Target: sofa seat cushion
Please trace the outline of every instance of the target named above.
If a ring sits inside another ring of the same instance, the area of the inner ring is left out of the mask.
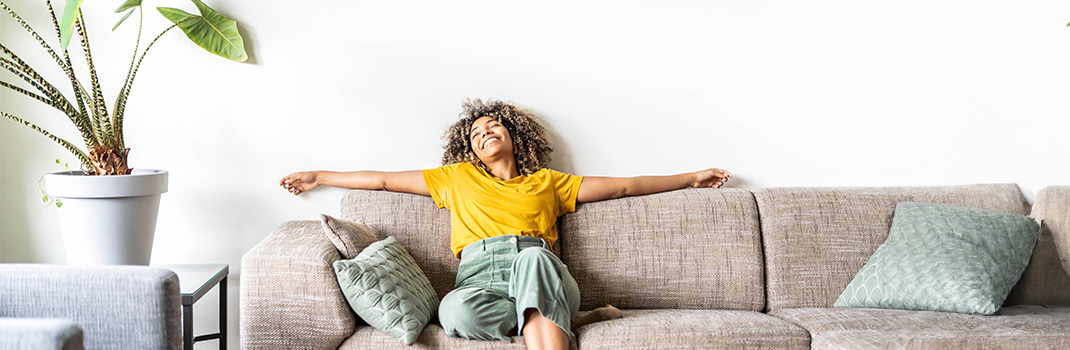
[[[577,330],[579,348],[584,350],[593,349],[710,349],[743,348],[809,349],[809,334],[804,329],[785,321],[759,312],[727,310],[689,310],[657,309],[653,310],[623,310],[623,318],[591,324]]]
[[[770,314],[801,326],[811,333],[813,349],[907,348],[912,349],[1011,349],[1030,348],[1065,349],[1070,348],[1070,307],[1013,306],[1003,308],[995,315],[991,316],[930,311],[916,311],[881,309],[804,308],[773,310]]]
[[[395,349],[401,350],[422,349],[448,349],[471,350],[511,349],[522,350],[526,349],[523,337],[513,336],[510,342],[498,341],[484,341],[468,340],[449,336],[438,323],[428,324],[419,336],[413,346],[407,346],[393,338],[386,333],[369,326],[357,327],[356,332],[339,346],[338,350],[357,349],[374,349],[378,350]]]

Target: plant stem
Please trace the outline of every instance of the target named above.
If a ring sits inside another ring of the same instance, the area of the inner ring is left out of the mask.
[[[40,101],[53,107],[60,108],[53,103],[53,102],[42,96],[36,94],[32,92],[21,88],[12,84],[0,80],[0,86],[5,87],[17,92],[24,94]]]
[[[79,118],[83,120],[83,124],[88,123],[89,121],[85,106],[83,96],[87,96],[83,87],[77,79],[73,69],[65,70],[72,85],[72,88],[75,94]],[[58,40],[62,41],[62,35],[55,12],[51,4],[51,0],[47,0],[46,2],[56,33]],[[99,141],[92,138],[93,134],[86,129],[82,134],[87,145],[98,145]],[[65,67],[73,67],[68,53],[65,49],[63,50]],[[79,126],[80,131],[83,127]],[[88,134],[89,138],[86,137]]]
[[[70,105],[70,101],[65,98],[59,90],[49,83],[13,52],[0,43],[0,50],[12,58],[8,62],[17,68],[20,67],[22,71],[27,73],[35,80],[44,84],[53,92],[51,93],[41,90],[51,98],[52,102],[57,104],[56,108],[64,112],[72,121],[81,132],[83,139],[88,145],[93,140],[88,118],[74,110],[74,107]]]
[[[42,93],[50,95],[54,92],[47,89],[21,70],[17,68],[17,66],[15,63],[3,58],[0,58],[0,68],[6,69],[29,84]]]
[[[79,149],[68,141],[58,137],[39,127],[29,122],[10,114],[0,111],[0,116],[2,116],[23,124],[40,133],[52,140],[58,143],[77,157],[78,157],[81,162],[87,166],[92,166],[89,157]]]
[[[93,119],[94,132],[102,143],[101,146],[107,148],[111,148],[115,145],[109,140],[112,140],[110,121],[107,109],[99,83],[98,75],[92,58],[89,41],[85,26],[83,13],[79,12],[78,18],[75,22],[81,45],[87,61],[87,68],[90,73],[92,93]]]
[[[166,33],[172,29],[187,21],[198,17],[190,17],[180,21],[165,29],[152,40],[142,53],[128,79],[123,91],[121,91],[121,100],[119,109],[125,111],[126,102],[132,88],[133,84],[142,62],[153,45]],[[120,136],[122,133],[123,121],[123,115],[119,115],[116,119],[116,131]]]
[[[133,80],[132,75],[140,46],[140,40],[142,35],[143,21],[143,8],[138,6],[139,16],[139,22],[138,35],[135,44],[135,48],[131,59],[131,63],[126,78],[114,105],[113,120],[112,125],[114,129],[113,131],[116,135],[119,149],[125,148],[125,142],[122,130],[122,123],[125,112],[126,101],[128,100],[130,86]]]

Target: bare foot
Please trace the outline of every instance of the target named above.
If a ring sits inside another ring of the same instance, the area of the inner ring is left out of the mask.
[[[607,320],[620,318],[623,316],[621,311],[612,305],[607,305],[591,311],[580,317],[576,318],[571,321],[571,328],[574,330],[578,329],[586,325]]]

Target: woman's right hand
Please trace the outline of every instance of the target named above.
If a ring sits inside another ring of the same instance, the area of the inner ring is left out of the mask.
[[[298,195],[306,191],[310,190],[319,186],[318,177],[319,177],[319,173],[315,171],[309,171],[307,172],[299,172],[293,173],[282,178],[279,184],[285,189],[295,195]]]

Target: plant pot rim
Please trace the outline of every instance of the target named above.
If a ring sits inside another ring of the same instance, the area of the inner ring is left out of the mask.
[[[92,175],[95,177],[125,177],[148,176],[158,175],[162,173],[164,174],[169,173],[165,170],[136,168],[131,170],[131,174],[123,175]],[[47,173],[47,175],[68,176],[87,176],[83,170],[73,170],[71,171],[60,171]]]
[[[50,196],[62,198],[108,198],[158,195],[167,192],[168,178],[169,173],[165,170],[145,169],[134,169],[131,174],[127,175],[90,176],[81,171],[68,171],[48,173],[44,177],[46,191]]]

